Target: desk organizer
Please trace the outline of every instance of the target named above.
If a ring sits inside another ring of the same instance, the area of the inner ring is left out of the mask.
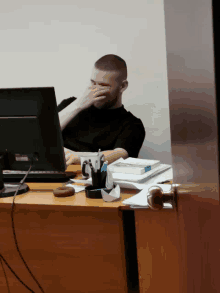
[[[87,186],[85,189],[86,197],[89,198],[98,199],[102,199],[101,189],[102,189],[108,193],[110,193],[112,190],[114,188],[116,187],[115,183],[114,186],[112,189],[103,188],[98,188],[94,186]]]

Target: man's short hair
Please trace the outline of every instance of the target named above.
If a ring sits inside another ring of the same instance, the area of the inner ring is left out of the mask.
[[[100,70],[107,71],[114,71],[120,73],[121,78],[119,79],[123,78],[123,80],[126,80],[127,78],[127,66],[125,61],[120,57],[116,55],[110,54],[102,57],[98,60],[97,60],[95,64],[95,68]]]

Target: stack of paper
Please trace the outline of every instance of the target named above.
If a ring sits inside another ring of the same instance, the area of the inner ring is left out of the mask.
[[[116,163],[110,165],[112,172],[128,174],[133,174],[140,175],[152,170],[160,165],[160,161],[158,160],[153,160],[134,158],[128,158],[126,159],[121,161],[115,162]]]
[[[114,182],[125,181],[140,183],[146,182],[146,180],[148,180],[153,177],[171,168],[171,165],[165,164],[161,164],[157,167],[143,174],[139,175],[132,174],[120,173],[113,172],[113,168],[114,165],[119,162],[124,161],[123,157],[122,159],[121,157],[120,159],[116,161],[109,166],[109,168],[113,173],[113,176]]]

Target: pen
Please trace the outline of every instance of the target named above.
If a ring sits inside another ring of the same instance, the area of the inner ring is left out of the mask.
[[[100,159],[100,167],[101,169],[105,160],[104,157],[103,153]]]
[[[101,173],[103,171],[107,171],[107,169],[108,161],[104,162],[104,163],[101,169]]]
[[[171,181],[170,180],[166,180],[166,181],[159,182],[158,184],[171,183]]]
[[[98,161],[96,159],[95,164],[95,172],[97,172],[98,168]]]

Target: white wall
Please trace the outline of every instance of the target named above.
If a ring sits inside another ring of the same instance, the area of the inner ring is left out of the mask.
[[[5,2],[0,11],[0,60],[1,68],[0,72],[1,88],[10,87],[29,87],[54,86],[58,103],[63,99],[72,96],[80,97],[84,91],[89,82],[91,71],[95,61],[106,54],[115,54],[120,56],[127,62],[129,87],[124,94],[123,101],[125,108],[141,119],[146,129],[146,138],[140,153],[140,157],[154,159],[159,159],[165,163],[171,163],[171,152],[167,74],[164,15],[164,6],[162,0],[138,0],[134,1],[118,0],[105,1],[101,0],[75,0],[70,1],[64,0],[43,0],[35,1],[39,4],[34,4],[29,0],[20,0],[16,2]]]

